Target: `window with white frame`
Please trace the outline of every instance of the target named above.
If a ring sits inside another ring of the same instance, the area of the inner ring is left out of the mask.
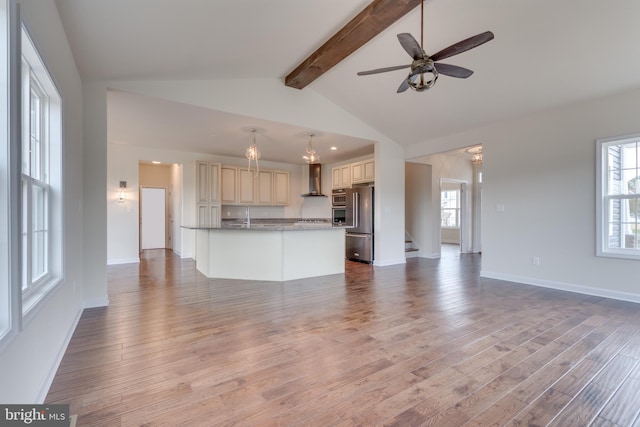
[[[597,255],[623,258],[640,259],[640,134],[597,140],[598,175],[597,184]]]
[[[460,227],[460,189],[454,190],[441,190],[441,227]]]
[[[45,66],[27,32],[23,28],[22,41],[22,163],[21,167],[22,193],[22,258],[22,279],[23,313],[27,312],[59,282],[62,276],[62,206],[61,202],[62,172],[61,98]]]

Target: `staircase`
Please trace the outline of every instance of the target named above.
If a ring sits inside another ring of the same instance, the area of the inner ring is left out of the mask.
[[[419,250],[415,245],[413,241],[411,236],[407,233],[405,231],[405,258],[417,257],[419,253]]]

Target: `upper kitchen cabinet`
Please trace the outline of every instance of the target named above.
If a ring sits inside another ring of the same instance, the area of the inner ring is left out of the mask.
[[[375,179],[375,163],[373,159],[372,159],[351,163],[351,183],[364,183],[373,182]]]
[[[221,203],[226,204],[233,204],[237,203],[237,194],[236,190],[237,184],[237,171],[238,171],[236,167],[222,166],[221,169]]]
[[[198,204],[209,203],[220,203],[220,164],[216,163],[202,162],[196,162],[196,196]]]
[[[351,186],[352,179],[351,170],[351,165],[349,164],[332,168],[332,189],[347,188]]]
[[[257,203],[264,205],[269,205],[273,204],[273,171],[264,171],[262,170],[258,173],[256,193]]]
[[[263,205],[289,205],[289,172],[276,170],[272,171],[268,170],[261,170],[258,175],[256,190],[256,203]]]
[[[279,171],[275,170],[277,171],[273,171],[273,179],[274,183],[273,192],[273,205],[288,205],[290,201],[290,176],[289,172],[285,171]]]
[[[374,159],[369,159],[332,168],[332,189],[349,188],[352,184],[367,183],[375,181],[375,163]]]
[[[255,170],[251,170],[239,168],[238,171],[238,180],[237,199],[237,203],[242,204],[254,204],[256,201],[256,193]]]
[[[281,205],[288,205],[290,201],[289,197],[290,187],[290,175],[288,171],[272,170],[260,170],[256,176],[256,171],[239,167],[227,166],[221,166],[220,191],[222,204],[248,205],[254,205],[256,204],[268,206]]]

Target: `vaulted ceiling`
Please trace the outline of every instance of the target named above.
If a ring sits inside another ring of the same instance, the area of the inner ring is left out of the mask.
[[[396,33],[409,32],[419,39],[421,9],[417,7],[318,78],[302,90],[316,92],[403,146],[422,143],[434,138],[538,111],[629,89],[640,87],[640,57],[635,54],[636,42],[640,40],[640,2],[633,0],[606,2],[599,0],[425,0],[425,51],[431,54],[457,41],[487,30],[495,32],[495,40],[445,61],[476,71],[468,80],[441,76],[433,88],[423,93],[408,91],[398,95],[395,91],[408,70],[369,76],[356,76],[357,71],[410,63],[410,58],[397,42]],[[281,79],[283,83],[288,74],[369,4],[369,0],[108,0],[55,0],[81,76],[85,80]],[[252,118],[236,117],[238,133],[228,137],[248,139],[244,128],[251,124]],[[135,112],[135,105],[153,103],[153,99],[129,97],[130,106]],[[283,134],[305,135],[306,129],[284,126]],[[356,140],[351,141],[354,151],[371,142]],[[166,113],[177,116],[166,104]],[[170,107],[178,109],[186,106],[177,104]]]

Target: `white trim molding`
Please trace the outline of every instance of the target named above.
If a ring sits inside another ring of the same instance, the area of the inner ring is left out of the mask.
[[[589,287],[581,285],[566,283],[550,281],[521,276],[483,271],[481,271],[480,276],[486,278],[508,281],[523,284],[582,294],[619,300],[636,303],[640,303],[640,294]]]
[[[401,258],[403,259],[393,259],[382,261],[376,261],[375,259],[373,265],[378,267],[389,266],[393,265],[404,264],[406,263],[406,258]]]
[[[106,307],[109,305],[109,301],[108,296],[106,296],[102,298],[91,298],[93,299],[84,300],[84,307],[85,309]]]
[[[107,261],[107,265],[114,265],[127,264],[140,263],[140,259],[139,257],[137,258],[132,258],[116,259],[112,259]]]
[[[67,348],[81,317],[83,310],[78,310],[70,328],[67,333],[49,372],[43,380],[38,390],[37,395],[34,401],[39,404],[45,403],[44,402],[58,370]]]

